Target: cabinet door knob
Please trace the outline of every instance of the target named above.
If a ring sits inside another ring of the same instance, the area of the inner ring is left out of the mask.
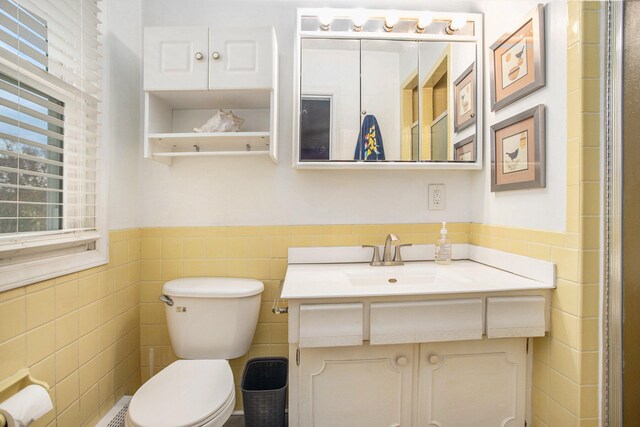
[[[203,54],[200,52],[196,52],[195,57],[196,60],[202,60],[203,58]]]
[[[367,114],[366,110],[362,110],[361,113],[363,116]]]
[[[221,56],[219,52],[213,52],[212,54],[212,58],[213,60],[217,60],[220,59]]]
[[[434,365],[440,363],[441,359],[442,358],[438,355],[432,354],[434,355],[430,355],[428,361],[429,359],[429,363],[434,364]]]
[[[401,367],[403,367],[407,365],[408,364],[408,360],[406,357],[402,356],[401,356],[396,359],[396,364]]]

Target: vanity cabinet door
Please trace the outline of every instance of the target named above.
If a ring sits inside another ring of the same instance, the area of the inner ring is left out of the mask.
[[[238,28],[209,28],[209,89],[271,89],[273,85],[273,51],[275,47],[275,34],[272,27],[242,27]]]
[[[144,35],[144,87],[145,91],[156,90],[206,90],[208,83],[208,39],[209,29],[205,27],[146,27]]]
[[[423,344],[420,347],[418,413],[418,426],[465,427],[490,426],[521,427],[525,422],[526,382],[526,338],[517,338]]]
[[[413,358],[413,345],[372,346],[363,345],[351,347],[300,349],[299,381],[299,395],[297,400],[299,407],[299,427],[350,427],[357,426],[378,427],[411,426]]]

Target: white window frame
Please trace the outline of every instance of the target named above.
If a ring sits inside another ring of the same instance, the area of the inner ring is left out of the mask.
[[[6,291],[42,281],[106,264],[108,260],[108,237],[106,220],[107,168],[108,160],[106,156],[108,152],[103,145],[106,140],[107,126],[101,126],[100,141],[98,148],[96,199],[95,223],[96,231],[74,232],[59,231],[36,233],[25,233],[11,238],[0,246],[0,288],[0,292]],[[16,78],[19,73],[25,83],[65,103],[75,98],[76,88],[44,71],[26,72],[13,61],[0,56],[0,72]],[[108,85],[106,69],[106,54],[102,60],[103,77],[102,82],[103,92]],[[101,107],[103,124],[107,121],[105,117],[106,105],[103,99]],[[92,244],[92,249],[78,250]],[[99,37],[104,41],[104,34]]]

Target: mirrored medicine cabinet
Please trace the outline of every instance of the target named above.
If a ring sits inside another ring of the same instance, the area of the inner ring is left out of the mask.
[[[481,169],[482,147],[482,16],[478,14],[446,14],[431,12],[336,9],[298,9],[298,26],[295,67],[296,88],[294,98],[294,136],[293,165],[298,168],[396,168]]]

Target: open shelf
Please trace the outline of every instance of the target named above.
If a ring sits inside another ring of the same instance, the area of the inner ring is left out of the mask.
[[[275,113],[271,107],[275,94],[271,91],[253,91],[253,98],[250,91],[221,91],[223,95],[213,91],[189,91],[182,93],[178,91],[164,92],[146,92],[145,101],[145,156],[170,165],[173,158],[181,157],[220,156],[224,155],[241,156],[260,154],[268,154],[275,161],[274,133]],[[227,108],[234,106],[233,113],[244,120],[239,132],[194,132],[194,128],[199,128],[223,106]]]
[[[159,148],[153,155],[163,157],[170,156],[181,153],[188,153],[191,155],[204,155],[212,153],[230,151],[236,154],[255,152],[269,152],[270,132],[217,132],[215,133],[156,133],[148,135],[149,143]]]

